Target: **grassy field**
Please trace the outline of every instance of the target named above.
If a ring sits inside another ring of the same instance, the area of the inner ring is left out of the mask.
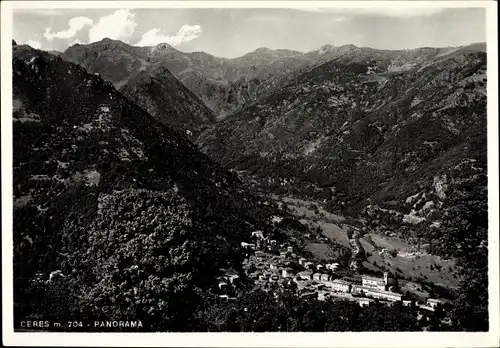
[[[361,244],[369,256],[363,265],[369,269],[374,270],[381,270],[378,266],[382,265],[391,272],[400,276],[410,277],[413,279],[422,278],[435,284],[450,288],[456,288],[458,284],[458,278],[454,277],[455,263],[454,259],[445,260],[437,256],[415,251],[412,247],[399,238],[385,237],[371,233],[360,239]]]
[[[400,238],[383,236],[372,233],[368,233],[359,240],[367,255],[367,259],[362,263],[366,268],[373,271],[380,271],[382,267],[397,275],[408,279],[403,288],[424,297],[426,293],[423,287],[413,281],[420,278],[446,288],[456,288],[459,280],[455,275],[455,263],[453,259],[445,260],[440,257],[420,252]],[[286,203],[289,209],[299,217],[301,217],[301,222],[313,228],[320,227],[326,237],[348,247],[349,243],[347,232],[348,225],[343,217],[338,215],[327,212],[314,202],[288,197],[275,197],[274,198]],[[307,249],[317,257],[327,259],[333,257],[335,253],[327,243],[314,242],[307,245]]]

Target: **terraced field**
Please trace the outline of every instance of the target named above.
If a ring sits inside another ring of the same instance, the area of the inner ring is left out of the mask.
[[[455,289],[458,285],[458,278],[455,273],[456,269],[455,260],[451,259],[445,260],[438,256],[421,252],[401,239],[396,237],[383,236],[373,233],[368,233],[359,238],[359,243],[365,252],[365,259],[361,264],[368,270],[374,272],[386,270],[408,281],[402,282],[403,289],[425,297],[426,291],[417,283],[422,280],[447,288]],[[323,209],[319,203],[290,197],[283,197],[273,196],[273,198],[285,203],[290,211],[294,212],[300,218],[302,223],[314,228],[321,228],[322,234],[327,238],[341,245],[352,248],[348,235],[348,230],[356,228],[342,216],[330,213]],[[326,241],[322,242],[315,241],[307,244],[307,249],[319,258],[330,258],[336,255],[330,244]]]

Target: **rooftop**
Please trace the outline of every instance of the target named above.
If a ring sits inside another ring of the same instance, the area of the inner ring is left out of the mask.
[[[359,287],[363,290],[366,290],[374,293],[378,293],[388,295],[402,296],[402,294],[389,291],[380,290],[366,287]]]
[[[362,279],[365,279],[379,281],[384,282],[384,279],[379,277],[377,277],[366,275],[362,275]]]
[[[348,285],[350,285],[353,283],[340,279],[336,279],[331,281],[333,283]]]

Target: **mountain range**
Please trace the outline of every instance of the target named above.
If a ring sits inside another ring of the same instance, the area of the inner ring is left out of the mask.
[[[306,69],[310,69],[334,59],[353,61],[379,60],[379,68],[400,69],[433,57],[451,52],[458,48],[421,48],[410,50],[391,51],[357,47],[353,45],[335,46],[325,45],[318,50],[306,53],[283,49],[274,50],[262,47],[240,57],[231,59],[219,58],[204,52],[182,52],[165,43],[152,47],[139,47],[128,45],[122,41],[106,39],[86,45],[77,44],[70,47],[64,52],[64,56],[71,61],[83,66],[91,73],[100,73],[104,79],[111,81],[118,90],[129,80],[140,72],[146,69],[155,62],[159,62],[165,67],[203,102],[220,119],[253,102],[271,90],[279,89],[292,74]],[[472,44],[467,49],[484,50],[484,44]]]
[[[347,214],[367,216],[381,229],[413,230],[441,226],[447,197],[456,194],[456,187],[469,180],[471,185],[480,176],[483,188],[486,171],[486,56],[483,45],[473,45],[466,47],[447,49],[425,48],[407,51],[382,51],[349,47],[335,58],[313,68],[300,69],[282,80],[281,88],[267,91],[267,95],[236,112],[202,133],[196,142],[201,149],[224,165],[260,178],[261,187],[268,191],[296,193],[317,198]],[[381,215],[391,215],[393,227],[381,222]]]
[[[137,317],[156,329],[182,331],[217,286],[220,275],[229,270],[245,279],[241,243],[256,229],[301,245],[309,229],[268,196],[281,195],[315,201],[330,213],[340,213],[378,235],[393,234],[427,252],[449,258],[469,258],[473,270],[488,268],[474,256],[487,244],[488,212],[486,115],[487,61],[484,43],[445,48],[424,48],[391,51],[346,45],[338,47],[327,45],[316,51],[304,53],[290,50],[261,48],[235,59],[218,58],[203,52],[184,53],[164,43],[153,47],[135,47],[116,40],[105,39],[86,45],[75,44],[63,52],[46,52],[13,42],[13,147],[15,316],[19,318],[64,315],[69,318],[84,311],[90,320]],[[471,297],[464,286],[464,304]],[[69,302],[61,308],[60,296]]]

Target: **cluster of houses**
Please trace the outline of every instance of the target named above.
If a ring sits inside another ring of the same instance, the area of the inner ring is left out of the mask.
[[[298,256],[291,245],[267,238],[262,231],[253,231],[251,235],[251,241],[241,243],[241,247],[247,251],[247,257],[243,264],[244,271],[257,287],[265,289],[278,285],[293,285],[297,290],[299,296],[325,300],[329,298],[338,298],[356,301],[362,306],[368,305],[377,299],[390,303],[401,302],[406,306],[411,305],[412,301],[402,300],[402,294],[393,291],[395,282],[386,271],[381,278],[362,274],[361,279],[347,278],[341,279],[336,273],[339,263],[320,264],[309,261],[305,258]],[[224,298],[229,300],[234,299],[236,289],[239,283],[239,277],[235,274],[226,274],[225,278],[220,278],[219,287]],[[427,303],[417,305],[422,309],[433,311],[441,301],[430,298]]]
[[[241,280],[239,275],[234,271],[228,271],[223,275],[218,278],[218,289],[220,294],[219,297],[226,300],[236,300],[237,289],[241,286]]]
[[[293,255],[293,247],[283,244],[278,243],[278,241],[274,239],[270,239],[269,237],[265,237],[263,231],[258,230],[251,233],[251,242],[241,242],[241,247],[249,252],[261,251],[274,252],[280,252],[280,257],[293,256],[297,255]]]

